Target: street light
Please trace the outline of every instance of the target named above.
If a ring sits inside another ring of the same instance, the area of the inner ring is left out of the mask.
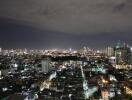
[[[69,94],[69,96],[70,100],[73,100],[71,98],[72,94]]]

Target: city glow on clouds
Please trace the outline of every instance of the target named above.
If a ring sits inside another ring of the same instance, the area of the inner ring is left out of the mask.
[[[20,22],[25,25],[28,25],[34,27],[38,29],[46,29],[55,32],[60,32],[78,34],[89,34],[105,32],[117,32],[115,33],[124,32],[132,32],[132,27],[131,29],[132,23],[132,19],[131,21],[132,15],[131,11],[132,7],[132,0],[1,0],[0,3],[0,18],[7,18],[16,21]]]

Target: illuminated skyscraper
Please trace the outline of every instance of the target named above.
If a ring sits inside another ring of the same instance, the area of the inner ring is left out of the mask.
[[[45,73],[49,72],[49,71],[51,68],[50,63],[50,59],[45,59],[41,61],[42,67],[42,72],[46,72]]]
[[[131,62],[131,66],[132,64],[132,47],[130,48],[131,54],[131,61],[130,59]]]
[[[2,48],[0,48],[0,56],[2,53]]]
[[[130,47],[126,44],[125,43],[123,44],[120,42],[118,42],[115,48],[115,54],[116,60],[116,64],[120,64],[118,65],[122,64],[120,65],[125,64],[131,64],[131,51]]]
[[[113,48],[109,46],[105,49],[105,54],[110,57],[114,55],[114,48]]]
[[[2,52],[2,48],[0,48],[0,52]]]
[[[2,75],[1,71],[0,69],[0,80]]]

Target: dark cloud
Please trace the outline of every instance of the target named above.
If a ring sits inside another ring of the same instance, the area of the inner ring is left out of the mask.
[[[122,10],[126,7],[126,3],[123,2],[119,4],[114,7],[114,10],[118,11]]]
[[[131,21],[132,15],[131,11],[132,9],[132,1],[130,0],[1,0],[0,3],[0,31],[1,45],[6,45],[10,44],[10,48],[12,46],[17,47],[18,45],[22,47],[26,46],[35,47],[58,47],[67,48],[72,47],[72,46],[77,48],[83,45],[89,44],[91,46],[96,46],[97,44],[102,45],[100,44],[112,43],[121,39],[121,40],[131,42],[130,35],[131,37],[132,27],[132,19]]]
[[[29,0],[1,0],[0,7],[0,16],[2,17],[6,17],[10,18],[24,21],[31,25],[35,27],[42,28],[40,29],[46,28],[50,30],[62,32],[77,33],[83,33],[87,34],[101,32],[121,32],[132,31],[131,27],[132,25],[131,17],[132,17],[131,11],[132,7],[132,2],[129,0],[78,0]],[[113,12],[113,10],[115,11],[117,12]]]

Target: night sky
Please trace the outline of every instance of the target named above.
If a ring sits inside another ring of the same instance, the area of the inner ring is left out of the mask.
[[[7,48],[33,48],[37,49],[55,48],[64,49],[73,48],[77,49],[86,45],[92,48],[100,48],[104,47],[108,45],[113,45],[120,40],[127,43],[132,44],[132,36],[131,38],[132,30],[132,0],[0,0],[0,47]]]

